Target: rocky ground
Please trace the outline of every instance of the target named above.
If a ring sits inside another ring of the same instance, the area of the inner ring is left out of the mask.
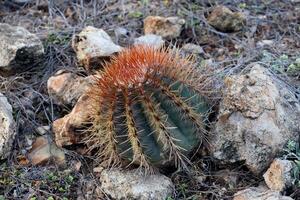
[[[61,0],[49,1],[17,1],[1,0],[0,6],[0,200],[5,199],[64,199],[194,199],[277,200],[300,199],[300,155],[299,144],[300,120],[300,2],[296,0],[280,1],[146,1],[65,1]],[[109,169],[105,166],[98,165],[93,154],[87,151],[81,137],[82,129],[88,119],[86,93],[95,81],[95,72],[99,71],[113,57],[124,49],[137,44],[150,45],[157,49],[165,45],[178,50],[182,56],[192,56],[202,73],[210,73],[215,91],[219,91],[210,118],[211,124],[209,128],[209,145],[193,154],[189,171],[162,168],[159,172],[147,175],[135,167]]]

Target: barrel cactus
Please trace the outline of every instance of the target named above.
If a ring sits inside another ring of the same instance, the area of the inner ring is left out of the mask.
[[[198,70],[188,58],[181,58],[178,52],[168,49],[156,49],[145,46],[135,46],[121,52],[108,63],[102,72],[99,72],[98,77],[88,94],[91,100],[90,107],[92,124],[86,139],[89,148],[95,151],[101,162],[106,161],[109,165],[120,164],[125,160],[149,169],[169,163],[173,164],[179,168],[186,167],[189,162],[189,155],[191,151],[198,147],[206,137],[206,127],[210,110],[207,98],[209,92],[205,88],[209,84],[207,77]]]

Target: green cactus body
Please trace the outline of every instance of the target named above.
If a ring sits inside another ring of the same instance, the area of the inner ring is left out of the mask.
[[[118,164],[124,159],[147,168],[153,166],[158,166],[168,163],[173,163],[178,167],[184,167],[189,160],[188,156],[191,151],[200,145],[206,134],[205,128],[207,123],[207,119],[210,108],[205,97],[205,93],[204,86],[207,81],[205,77],[199,73],[197,69],[193,67],[188,59],[181,59],[178,54],[168,50],[156,50],[150,47],[141,46],[137,46],[126,50],[113,59],[112,63],[107,65],[97,82],[90,91],[93,123],[90,133],[87,139],[91,149],[97,149],[99,160],[103,161],[107,161],[111,164]]]

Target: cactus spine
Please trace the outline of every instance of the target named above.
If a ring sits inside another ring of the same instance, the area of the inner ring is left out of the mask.
[[[105,67],[103,72],[99,72],[97,81],[90,90],[92,126],[87,138],[88,143],[91,150],[96,150],[100,161],[107,161],[109,165],[120,164],[124,159],[149,169],[154,166],[172,162],[178,167],[185,167],[189,161],[188,154],[206,138],[205,126],[210,108],[205,97],[207,92],[204,88],[207,83],[207,77],[201,74],[192,64],[188,58],[182,59],[177,52],[166,49],[155,50],[154,48],[145,46],[136,46],[123,51],[118,55]]]

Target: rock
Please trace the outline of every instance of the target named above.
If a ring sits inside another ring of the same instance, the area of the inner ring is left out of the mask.
[[[101,173],[104,169],[104,168],[100,166],[98,167],[93,168],[93,172],[96,173]]]
[[[12,0],[13,3],[22,4],[30,3],[31,0]]]
[[[129,33],[128,30],[122,27],[118,27],[114,30],[116,37],[125,36]]]
[[[262,41],[258,41],[256,45],[261,48],[267,46],[271,46],[275,43],[274,42],[273,40],[260,40]]]
[[[74,105],[77,101],[81,95],[89,89],[91,85],[93,80],[92,76],[84,77],[79,76],[74,73],[69,72],[61,70],[59,70],[56,74],[48,79],[47,85],[49,96],[53,99],[54,103],[58,104],[59,105]]]
[[[245,161],[246,166],[255,174],[259,174],[267,168],[274,158],[276,154],[281,151],[288,140],[293,140],[297,141],[300,129],[299,119],[300,115],[300,105],[294,94],[288,90],[283,83],[279,82],[268,70],[256,64],[246,75],[236,75],[225,79],[224,97],[221,103],[217,121],[211,139],[211,151],[212,155],[223,163],[229,164],[239,161]]]
[[[17,26],[11,26],[7,24],[0,23],[0,73],[2,75],[10,75],[19,72],[25,71],[30,68],[34,66],[43,57],[44,53],[44,49],[42,43],[37,36],[31,33],[25,29],[21,27]]]
[[[72,165],[75,171],[79,171],[82,165],[83,164],[79,161],[78,160],[75,164],[74,162],[74,165]]]
[[[134,45],[147,45],[152,46],[158,49],[159,48],[163,46],[165,41],[163,40],[161,36],[156,35],[152,34],[148,34],[146,35],[145,35],[135,39],[134,41]]]
[[[270,190],[266,187],[259,186],[261,187],[251,187],[247,189],[237,192],[234,196],[233,200],[294,200],[290,197],[286,196],[282,196],[278,191],[274,191]]]
[[[147,199],[155,200],[159,200],[166,199],[173,196],[174,188],[173,184],[169,178],[163,175],[151,175],[145,176],[142,171],[137,170],[125,171],[121,171],[115,169],[111,170],[103,170],[100,176],[101,186],[102,191],[110,196],[114,199],[130,199],[149,200]]]
[[[186,53],[188,54],[192,54],[201,55],[205,54],[205,53],[201,46],[194,44],[190,43],[186,43],[188,44],[183,45],[181,49]]]
[[[12,107],[9,103],[6,97],[1,93],[0,94],[0,160],[5,158],[9,155],[15,135],[16,135],[16,124],[13,118],[12,111]]]
[[[160,16],[148,16],[148,17],[144,19],[144,32],[146,35],[149,34],[153,34],[158,35],[166,39],[173,39],[179,36],[183,27],[184,23],[185,25],[185,20],[177,17],[169,17],[165,18]]]
[[[33,144],[31,149],[28,155],[29,161],[30,161],[32,165],[42,165],[51,162],[56,164],[61,165],[65,164],[65,153],[54,144],[52,143],[51,139],[41,136],[37,138]]]
[[[224,6],[216,6],[213,10],[208,16],[207,20],[209,24],[218,30],[222,31],[223,32],[234,32],[238,31],[242,29],[246,23],[246,18],[243,13],[239,12],[233,12],[228,8]]]
[[[78,101],[70,113],[62,118],[58,119],[53,122],[53,131],[55,135],[55,142],[59,147],[66,146],[79,143],[80,142],[82,137],[82,133],[80,129],[84,128],[89,121],[90,109],[89,96],[84,94],[80,97]]]
[[[36,128],[36,132],[40,135],[44,135],[48,133],[49,132],[50,132],[51,127],[49,126],[40,126]]]
[[[103,60],[122,50],[122,47],[114,43],[111,38],[103,29],[99,29],[91,26],[87,26],[78,34],[74,36],[72,42],[72,46],[77,56],[79,63],[85,67],[85,69],[89,70],[93,68],[98,65],[100,65]]]
[[[275,159],[269,168],[263,176],[265,181],[267,185],[270,189],[275,190],[280,192],[284,190],[286,188],[292,185],[292,172],[293,166],[292,162],[287,160]]]

